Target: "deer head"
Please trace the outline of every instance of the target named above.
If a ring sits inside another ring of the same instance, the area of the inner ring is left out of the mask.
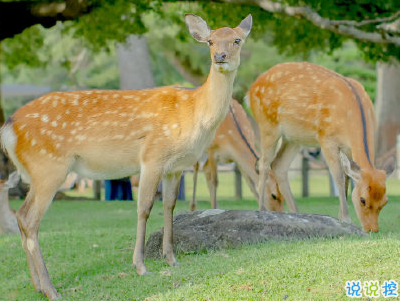
[[[202,18],[192,14],[185,14],[185,20],[191,34],[197,41],[201,42],[208,43],[212,60],[212,64],[216,70],[222,73],[226,73],[234,71],[237,69],[240,63],[240,50],[252,27],[252,16],[248,15],[237,27],[233,28],[224,27],[217,30],[211,30],[207,24]]]
[[[383,165],[382,170],[376,169],[361,169],[354,161],[350,159],[342,152],[340,152],[340,159],[345,172],[356,184],[352,193],[352,199],[357,215],[360,220],[363,227],[366,232],[371,231],[376,232],[379,230],[378,219],[379,213],[383,207],[387,202],[386,190],[385,185],[386,177],[392,173],[395,167],[395,163],[394,158],[391,157],[387,159]]]

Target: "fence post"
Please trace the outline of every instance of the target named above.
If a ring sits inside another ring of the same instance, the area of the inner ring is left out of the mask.
[[[242,179],[241,174],[236,164],[235,165],[235,170],[234,168],[235,176],[235,198],[238,200],[242,199]]]
[[[302,158],[302,196],[304,197],[308,197],[309,195],[309,159],[307,158],[303,155]]]
[[[96,200],[101,200],[101,185],[102,181],[98,180],[94,180],[93,184],[93,188],[94,198]]]

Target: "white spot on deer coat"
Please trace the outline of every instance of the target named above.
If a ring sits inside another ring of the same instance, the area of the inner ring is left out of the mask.
[[[86,140],[87,137],[84,135],[78,135],[74,138],[79,141],[83,141]]]
[[[40,116],[39,113],[28,113],[30,114],[26,114],[25,117],[36,118],[38,118]]]
[[[57,127],[58,123],[56,121],[52,121],[51,124],[53,127]]]
[[[124,138],[124,135],[116,135],[111,138],[114,140],[119,140]]]
[[[42,121],[47,123],[49,121],[49,117],[46,115],[42,115],[41,119]]]

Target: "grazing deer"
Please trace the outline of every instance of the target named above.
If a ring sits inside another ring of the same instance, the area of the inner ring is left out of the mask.
[[[20,179],[19,174],[15,171],[9,175],[8,180],[0,180],[0,234],[7,233],[13,234],[20,233],[19,230],[17,220],[15,215],[15,211],[9,206],[9,189],[16,187]]]
[[[38,238],[38,231],[40,220],[50,204],[57,189],[63,182],[69,172],[73,171],[82,176],[94,179],[108,179],[125,177],[140,171],[141,175],[139,187],[137,211],[138,216],[136,242],[132,261],[140,276],[147,273],[144,261],[144,247],[146,223],[153,205],[155,192],[161,178],[163,182],[164,227],[163,252],[169,265],[177,265],[172,246],[172,221],[180,176],[184,168],[195,163],[213,139],[217,128],[227,113],[232,95],[233,83],[240,61],[240,50],[251,29],[252,19],[250,14],[235,28],[224,27],[212,31],[203,19],[192,14],[185,14],[185,20],[191,34],[197,41],[208,43],[212,62],[209,75],[205,83],[197,89],[188,89],[177,87],[165,87],[133,91],[116,91],[104,90],[49,93],[27,104],[15,112],[2,128],[1,137],[2,143],[24,179],[31,184],[27,198],[16,214],[31,274],[33,286],[52,300],[59,296],[50,279],[41,254]]]
[[[365,231],[378,231],[378,214],[387,201],[385,184],[386,176],[394,170],[394,161],[391,157],[384,165],[383,170],[378,170],[374,165],[375,117],[372,102],[360,83],[323,67],[309,63],[280,63],[259,76],[252,85],[247,95],[250,99],[251,107],[260,130],[262,154],[260,161],[260,174],[259,189],[262,193],[268,168],[272,168],[278,182],[279,188],[291,212],[297,212],[297,207],[290,189],[287,173],[290,164],[301,145],[320,146],[339,191],[340,205],[339,218],[344,221],[350,222],[346,199],[345,182],[345,173],[355,181],[355,187],[351,196],[358,217]],[[274,147],[279,137],[282,137],[282,144],[273,162]]]
[[[232,99],[229,111],[224,120],[218,128],[214,139],[206,152],[208,156],[207,160],[203,167],[207,182],[210,194],[212,208],[217,208],[216,193],[218,184],[217,171],[217,166],[218,162],[228,163],[235,162],[245,179],[259,204],[259,210],[266,210],[266,204],[260,201],[256,186],[258,182],[258,174],[256,169],[256,165],[259,158],[255,148],[255,139],[251,124],[243,108],[236,100]],[[269,195],[278,205],[271,210],[283,211],[283,203],[282,198],[276,182],[271,172],[267,182]],[[193,182],[194,180],[193,197],[190,203],[190,211],[196,210],[196,188],[197,184],[198,162],[194,167]]]

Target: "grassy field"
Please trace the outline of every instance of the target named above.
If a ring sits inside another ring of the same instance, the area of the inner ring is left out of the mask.
[[[55,201],[41,222],[40,237],[42,251],[54,284],[65,300],[261,300],[350,300],[345,293],[345,282],[352,280],[379,280],[381,284],[386,280],[394,279],[400,284],[400,197],[392,196],[380,216],[381,231],[362,238],[319,239],[284,242],[271,242],[234,249],[195,254],[186,254],[178,256],[181,266],[171,268],[162,260],[146,260],[147,268],[154,273],[140,278],[131,267],[136,223],[136,202]],[[24,252],[20,244],[20,236],[0,236],[0,300],[46,300],[33,291]],[[232,186],[228,187],[229,177],[224,175],[220,180],[220,208],[255,210],[258,206],[245,187],[244,195],[246,199],[241,201],[231,201],[233,193]],[[319,196],[305,199],[297,198],[300,211],[325,214],[337,216],[339,203],[337,199]],[[162,203],[157,201],[148,222],[148,234],[162,226]],[[199,192],[199,208],[210,208],[202,174]],[[174,214],[188,210],[188,201],[179,201]],[[398,181],[391,181],[388,186],[389,194],[397,189]],[[353,221],[358,224],[351,201],[349,206]],[[18,207],[22,201],[11,201],[13,207]],[[191,180],[189,176],[186,181],[189,192]],[[296,183],[292,187],[296,191]]]

